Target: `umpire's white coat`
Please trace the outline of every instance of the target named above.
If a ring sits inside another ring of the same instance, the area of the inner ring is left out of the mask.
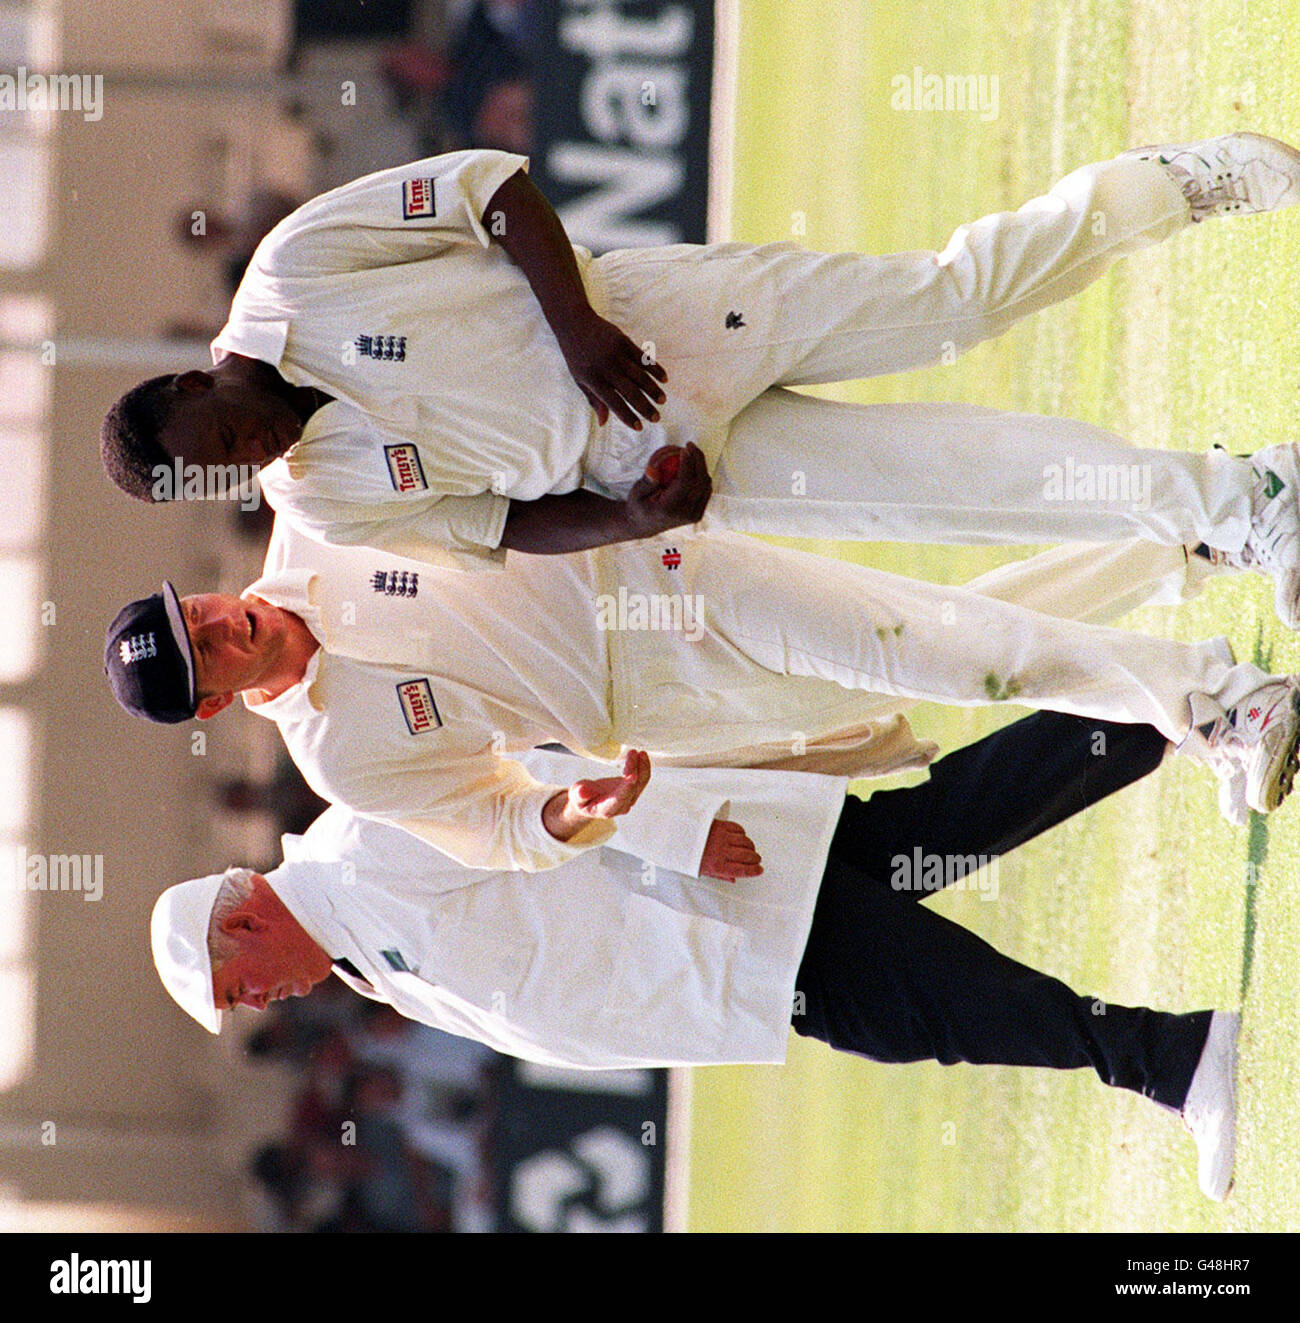
[[[331,956],[349,958],[370,986],[339,972],[354,990],[389,1003],[408,1017],[485,1043],[501,1052],[546,1064],[590,1068],[784,1061],[798,972],[834,826],[843,807],[844,779],[797,773],[665,768],[657,772],[621,834],[626,847],[651,856],[670,839],[675,798],[704,802],[747,827],[765,861],[762,876],[733,883],[694,879],[608,848],[588,852],[542,875],[469,869],[396,827],[332,807],[301,837],[284,837],[285,863],[267,879],[309,933]],[[592,766],[568,755],[536,752],[526,758],[536,777],[566,782],[592,773]]]

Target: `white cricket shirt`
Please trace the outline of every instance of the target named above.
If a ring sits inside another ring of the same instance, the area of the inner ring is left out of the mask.
[[[570,375],[557,343],[522,272],[485,228],[482,219],[492,195],[527,163],[525,158],[497,151],[466,151],[440,156],[370,175],[311,200],[275,227],[259,245],[232,304],[228,323],[212,343],[214,362],[231,351],[269,363],[294,385],[318,387],[337,400],[312,416],[297,444],[261,475],[268,500],[321,540],[365,542],[403,555],[402,519],[416,520],[423,547],[440,540],[462,564],[493,556],[511,498],[528,499],[581,486],[583,457],[598,427],[593,411]],[[574,249],[581,270],[590,264],[590,253]]]
[[[319,795],[398,823],[470,865],[530,870],[549,867],[610,836],[613,823],[593,823],[566,844],[554,839],[542,824],[542,807],[562,787],[538,784],[504,754],[555,740],[577,751],[613,757],[620,747],[610,732],[607,636],[597,628],[590,557],[513,557],[508,574],[471,577],[398,561],[368,548],[331,548],[312,542],[278,519],[262,576],[245,591],[300,616],[324,647],[312,656],[303,680],[269,702],[245,702],[250,710],[277,722],[294,761]]]

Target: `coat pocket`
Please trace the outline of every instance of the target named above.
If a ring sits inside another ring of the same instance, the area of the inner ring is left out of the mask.
[[[718,1048],[724,1035],[741,937],[741,930],[720,920],[682,912],[640,893],[628,893],[623,910],[623,929],[615,950],[614,965],[600,1013],[628,1042],[659,1048],[665,1057],[688,1059]]]

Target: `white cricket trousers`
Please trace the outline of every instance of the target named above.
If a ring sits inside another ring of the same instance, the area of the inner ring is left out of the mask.
[[[1007,702],[1118,722],[1150,724],[1178,746],[1196,727],[1220,717],[1273,678],[1250,663],[1236,663],[1225,638],[1191,644],[1049,616],[964,588],[941,586],[783,548],[763,546],[757,555],[752,539],[716,533],[696,539],[687,551],[691,589],[702,603],[710,632],[768,671],[820,678],[843,687],[963,707]]]
[[[1111,615],[1131,590],[1148,591],[1161,575],[1154,561],[1145,570],[1132,542],[1098,556],[1129,582],[1112,590],[1083,563],[1096,549],[1062,549],[975,582],[974,589],[940,586],[766,544],[743,535],[720,532],[678,539],[679,567],[665,568],[658,542],[624,544],[607,558],[607,591],[690,605],[696,630],[631,625],[610,635],[616,738],[659,755],[692,756],[727,748],[788,742],[800,731],[816,739],[899,707],[895,700],[928,700],[959,707],[1008,702],[1113,721],[1150,724],[1189,754],[1204,754],[1203,740],[1187,738],[1195,727],[1214,721],[1272,678],[1251,664],[1236,664],[1225,640],[1187,644],[1042,614],[1014,602],[1035,600],[1051,582],[1063,590],[1054,607],[1097,618]],[[1161,558],[1183,557],[1181,549],[1157,549]]]
[[[879,255],[811,253],[794,244],[687,246],[610,253],[593,263],[592,289],[617,325],[653,350],[670,375],[663,420],[638,432],[609,423],[588,459],[587,474],[604,490],[624,495],[657,445],[697,441],[708,454],[716,485],[702,528],[813,537],[964,543],[1102,542],[1137,537],[1168,545],[1203,543],[1229,552],[1242,549],[1250,527],[1250,462],[1223,454],[1142,450],[1089,423],[951,404],[852,405],[807,396],[785,388],[903,371],[945,360],[1086,287],[1120,257],[1165,239],[1190,224],[1190,210],[1178,186],[1157,162],[1119,159],[1077,169],[1041,198],[959,228],[943,251]]]

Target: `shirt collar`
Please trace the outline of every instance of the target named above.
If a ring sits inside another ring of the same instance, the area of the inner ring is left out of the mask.
[[[211,344],[210,348],[214,364],[220,361],[222,351],[236,353],[265,362],[276,368],[287,379],[294,381],[296,374],[291,365],[283,364],[289,331],[288,320],[253,319],[232,308],[232,316]]]
[[[301,860],[286,861],[265,875],[267,882],[311,938],[333,959],[343,956],[353,959],[358,953],[346,930],[335,916],[333,904],[329,898],[330,888],[344,882],[346,865],[340,862]]]
[[[313,585],[318,573],[314,570],[300,566],[289,566],[267,572],[244,590],[240,597],[253,596],[300,617],[318,642],[324,643],[321,625],[321,612],[313,593]]]
[[[273,698],[258,702],[251,700],[246,693],[241,696],[246,708],[257,715],[265,717],[279,724],[296,722],[316,717],[322,710],[312,699],[310,691],[317,677],[324,652],[323,646],[314,652],[308,662],[301,680]]]
[[[393,965],[381,958],[389,953],[377,949],[386,942],[393,946],[393,938],[388,934],[370,950],[352,932],[365,909],[347,903],[347,897],[356,897],[365,889],[348,861],[324,861],[287,857],[280,866],[266,874],[266,880],[310,937],[321,947],[336,965],[340,958],[349,959],[361,981],[373,989],[377,986],[370,970],[381,970],[381,979]]]
[[[255,702],[244,695],[242,700],[249,710],[274,721],[301,720],[316,714],[319,710],[311,700],[309,691],[317,675],[325,645],[321,630],[320,609],[313,601],[311,590],[316,571],[298,567],[287,567],[268,572],[244,590],[242,597],[254,596],[300,617],[320,646],[312,655],[300,681],[273,699]]]
[[[291,324],[289,320],[272,316],[258,316],[248,308],[237,293],[228,321],[209,346],[214,364],[220,361],[223,351],[236,353],[268,363],[287,381],[296,386],[315,386],[368,416],[373,414],[405,429],[419,425],[420,411],[416,399],[405,389],[383,392],[377,397],[365,390],[359,397],[348,383],[348,374],[327,367],[328,379],[316,375],[310,361],[303,365],[285,356]]]

